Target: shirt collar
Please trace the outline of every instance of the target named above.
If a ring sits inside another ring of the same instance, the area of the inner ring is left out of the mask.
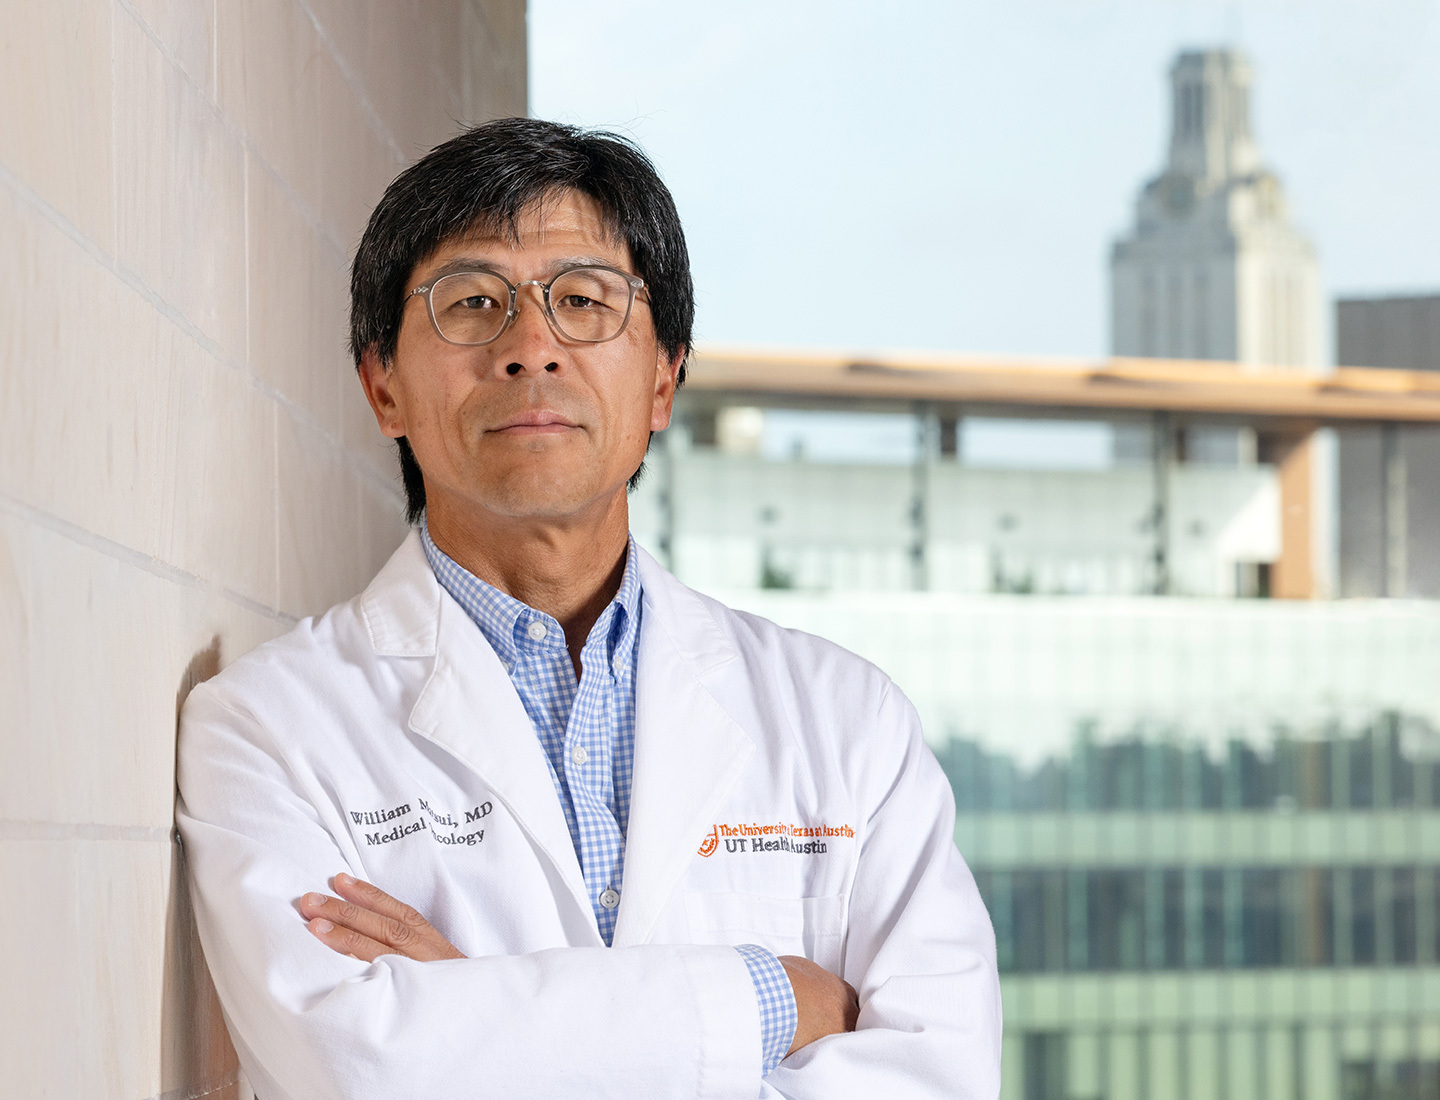
[[[564,633],[558,621],[499,590],[465,569],[438,548],[429,535],[427,522],[422,522],[420,532],[423,549],[437,580],[474,621],[509,671],[526,655],[537,650],[565,650]],[[603,644],[605,660],[613,675],[621,675],[631,663],[638,627],[642,593],[635,542],[632,535],[627,539],[626,562],[618,592],[593,625],[584,649]]]

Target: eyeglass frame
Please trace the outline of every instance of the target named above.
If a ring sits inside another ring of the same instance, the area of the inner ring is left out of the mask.
[[[447,272],[424,285],[415,288],[407,294],[406,299],[423,294],[432,327],[442,341],[457,347],[482,347],[499,339],[518,316],[518,293],[521,288],[532,285],[540,288],[542,295],[542,311],[552,330],[561,338],[572,343],[593,344],[608,342],[619,337],[626,330],[639,291],[646,288],[645,280],[621,269],[601,264],[577,264],[560,271],[547,282],[532,279],[513,284],[497,272],[484,268],[464,269]],[[550,298],[551,288],[555,282],[569,274],[583,270],[603,270],[621,276],[630,288],[626,312],[616,333],[600,340],[586,340],[574,337],[565,332],[556,317]],[[433,289],[446,278],[468,274],[482,274],[496,278],[509,289],[509,303],[505,318],[493,337],[478,343],[465,343],[452,340],[445,336],[436,317],[433,302]]]

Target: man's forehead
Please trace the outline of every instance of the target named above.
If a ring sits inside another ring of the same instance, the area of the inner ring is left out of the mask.
[[[502,270],[529,259],[536,251],[544,254],[535,258],[547,266],[562,266],[568,263],[600,263],[630,268],[630,251],[617,227],[611,224],[595,201],[582,193],[569,190],[545,196],[523,207],[514,218],[501,225],[482,224],[442,241],[417,267],[415,272],[432,271],[471,261]]]

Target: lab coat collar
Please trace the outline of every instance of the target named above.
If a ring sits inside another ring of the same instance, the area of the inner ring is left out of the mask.
[[[728,672],[739,654],[707,603],[637,547],[643,606],[636,683],[636,746],[621,903],[613,943],[615,947],[645,943],[726,798],[739,780],[756,748],[752,739],[722,704]],[[534,728],[498,656],[458,604],[440,588],[415,532],[411,533],[361,597],[361,611],[376,653],[381,657],[432,658],[431,671],[409,718],[409,728],[448,751],[487,781],[499,800],[552,863],[586,914],[593,912],[566,822]]]
[[[383,657],[432,657],[437,652],[439,615],[442,590],[426,560],[417,530],[413,529],[363,592],[360,601],[361,614],[376,654]]]

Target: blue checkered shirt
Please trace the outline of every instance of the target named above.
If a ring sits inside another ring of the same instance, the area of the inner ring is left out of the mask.
[[[518,601],[474,576],[440,550],[421,526],[423,549],[438,580],[482,631],[507,670],[542,745],[587,887],[599,933],[607,946],[612,943],[623,879],[623,860],[634,766],[635,666],[641,623],[641,589],[632,538],[619,591],[592,627],[581,653],[581,674],[578,683],[559,621]],[[760,1010],[762,1038],[762,1074],[768,1074],[785,1057],[799,1019],[792,988],[783,967],[771,952],[754,944],[737,946],[750,972]]]

